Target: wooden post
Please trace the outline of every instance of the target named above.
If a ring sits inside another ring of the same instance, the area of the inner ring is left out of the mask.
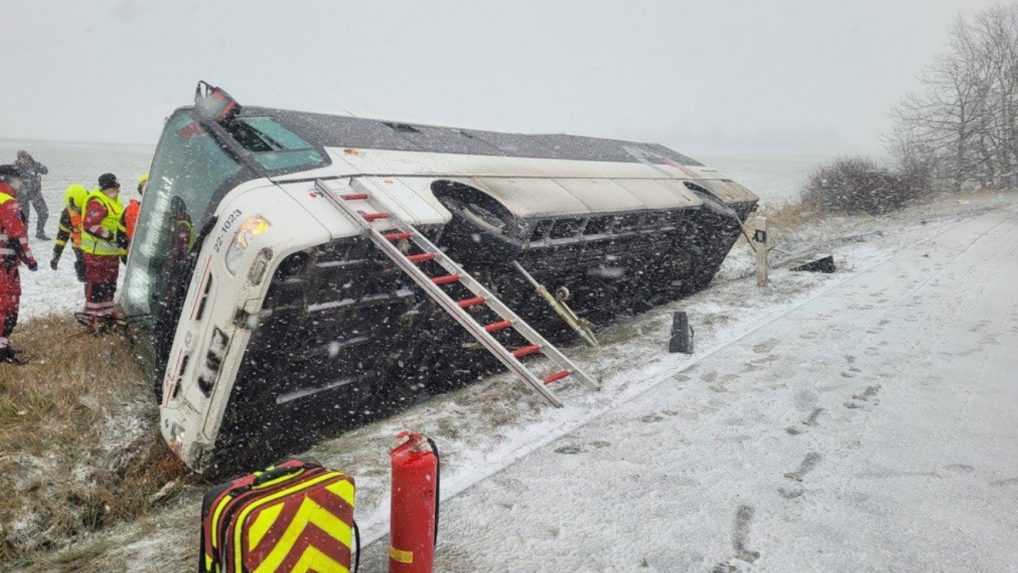
[[[757,283],[758,287],[765,287],[768,282],[768,254],[769,246],[767,234],[767,226],[766,217],[762,216],[755,217],[755,229],[753,238],[756,256],[756,269]]]

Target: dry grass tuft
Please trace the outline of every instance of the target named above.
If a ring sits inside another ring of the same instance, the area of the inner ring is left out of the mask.
[[[54,446],[79,443],[83,435],[98,432],[101,419],[117,396],[139,384],[143,378],[130,354],[126,339],[113,335],[98,337],[80,334],[84,330],[70,319],[50,317],[31,321],[16,328],[12,341],[29,363],[23,366],[0,365],[0,452],[25,452],[38,455]]]
[[[125,338],[115,334],[98,337],[82,334],[83,329],[68,317],[48,317],[31,321],[16,328],[12,341],[29,363],[23,366],[0,365],[0,564],[28,551],[57,547],[76,535],[143,514],[154,505],[153,496],[168,483],[184,475],[184,468],[167,449],[158,433],[156,404]]]
[[[767,217],[768,226],[784,229],[792,229],[807,223],[823,218],[824,214],[800,202],[791,202],[789,203],[779,203],[775,205],[763,205],[755,214]]]

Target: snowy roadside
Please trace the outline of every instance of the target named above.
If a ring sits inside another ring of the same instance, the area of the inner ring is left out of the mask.
[[[358,483],[358,517],[367,542],[381,538],[387,529],[388,447],[395,432],[409,427],[431,434],[444,452],[443,497],[448,500],[557,439],[645,395],[648,390],[670,380],[681,380],[685,369],[740,347],[739,341],[830,291],[862,270],[888,259],[896,250],[923,241],[954,222],[1014,203],[1014,196],[990,196],[959,205],[957,198],[914,208],[879,219],[835,218],[808,224],[777,238],[791,252],[806,250],[834,252],[841,269],[834,276],[777,271],[772,288],[759,292],[749,281],[737,280],[752,268],[751,256],[743,248],[732,252],[713,288],[605,329],[600,335],[606,348],[598,355],[585,348],[569,348],[568,353],[602,379],[605,389],[596,394],[579,387],[567,387],[563,397],[567,407],[556,411],[547,407],[509,376],[494,376],[464,389],[434,398],[399,415],[324,442],[307,453],[332,466],[352,472]],[[187,487],[165,505],[161,513],[84,538],[52,560],[34,564],[42,570],[181,570],[195,559],[200,489]],[[698,350],[693,357],[664,353],[672,311],[688,310],[695,322]]]
[[[1018,305],[1013,286],[1018,276],[1018,203],[1008,208],[938,221],[897,234],[872,257],[859,246],[837,251],[853,267],[764,312],[778,317],[742,328],[737,343],[709,350],[671,373],[643,369],[660,383],[532,452],[444,504],[436,570],[451,572],[490,571],[895,571],[1014,571],[1013,535],[1018,529],[1018,438],[1013,427],[1018,394],[1013,350],[1018,346]],[[388,544],[380,541],[366,550],[365,570],[384,571]],[[772,290],[793,280],[788,273],[776,273]],[[719,289],[722,296],[740,291],[738,282]]]

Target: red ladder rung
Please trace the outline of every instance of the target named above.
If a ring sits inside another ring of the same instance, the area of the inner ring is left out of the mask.
[[[437,253],[421,253],[413,255],[406,256],[408,260],[414,263],[419,263],[428,261],[436,259]]]
[[[548,375],[543,378],[543,382],[546,384],[550,384],[567,377],[571,375],[571,372],[568,370],[562,370]]]
[[[383,235],[387,240],[391,241],[395,241],[408,239],[412,237],[412,234],[408,232],[388,232]]]
[[[367,221],[370,222],[377,220],[390,218],[391,214],[390,213],[382,212],[371,212],[367,213],[362,213],[363,218]]]
[[[484,297],[478,296],[474,297],[463,299],[457,302],[458,306],[464,309],[483,304],[486,302]]]
[[[517,359],[533,354],[537,353],[541,351],[541,347],[537,345],[532,344],[532,345],[523,346],[513,351],[512,354]]]
[[[368,198],[368,194],[364,193],[350,193],[348,194],[344,194],[339,197],[344,200],[364,200]]]
[[[485,326],[483,329],[489,333],[493,333],[512,327],[512,322],[508,320],[503,320],[497,322],[491,323]]]
[[[431,279],[434,284],[439,285],[443,285],[453,283],[460,281],[460,275],[456,274],[449,274],[451,275],[446,275],[435,277]]]

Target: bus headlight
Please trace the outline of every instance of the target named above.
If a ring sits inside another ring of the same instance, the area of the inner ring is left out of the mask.
[[[268,231],[271,225],[268,220],[258,214],[249,218],[242,223],[239,228],[225,255],[225,265],[230,273],[236,275],[239,263],[243,258],[254,237],[261,235]]]

